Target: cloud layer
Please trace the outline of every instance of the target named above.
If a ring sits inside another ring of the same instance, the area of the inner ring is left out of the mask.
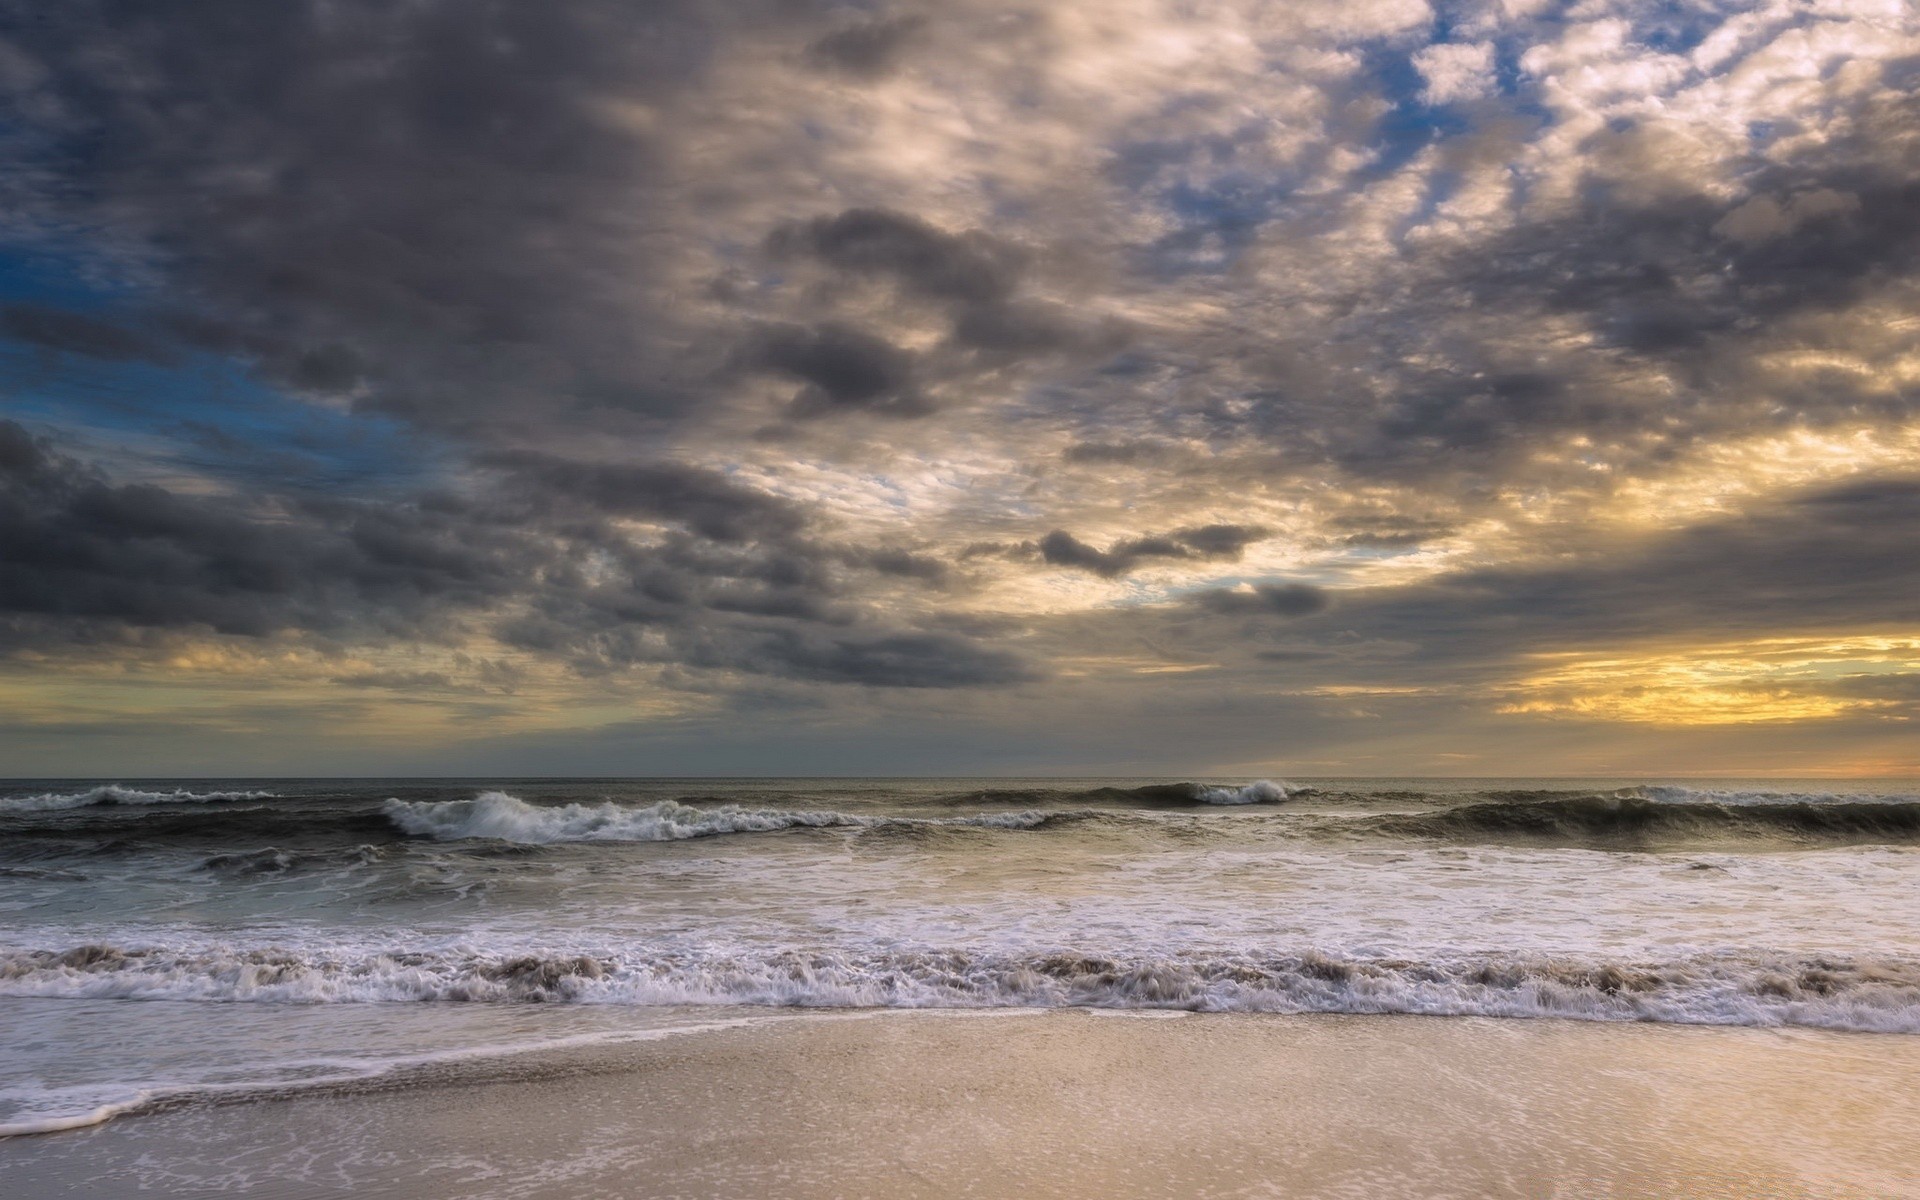
[[[49,12],[0,0],[0,372],[11,410],[0,430],[0,691],[11,757],[50,771],[115,748],[133,766],[164,743],[209,756],[335,739],[357,762],[451,767],[484,744],[542,767],[842,769],[1623,769],[1657,729],[1663,769],[1920,770],[1899,736],[1915,712],[1920,456],[1920,21],[1901,0],[1255,3],[648,4],[208,3],[162,17],[141,4],[78,0]]]

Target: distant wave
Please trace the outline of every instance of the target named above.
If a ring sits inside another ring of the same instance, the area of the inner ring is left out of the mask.
[[[526,849],[569,843],[646,843],[811,829],[932,838],[969,829],[1064,832],[1071,828],[1106,828],[1148,838],[1340,842],[1359,838],[1655,851],[1730,843],[1784,849],[1865,844],[1920,844],[1920,797],[1715,791],[1654,784],[1611,792],[1525,791],[1425,795],[1424,803],[1389,812],[1357,795],[1303,808],[1282,803],[1309,790],[1262,780],[1242,787],[1184,783],[1072,790],[1010,789],[948,795],[896,812],[748,806],[717,797],[686,801],[533,803],[496,789],[455,800],[362,799],[344,804],[222,804],[275,798],[263,791],[145,791],[113,784],[77,792],[0,799],[13,866],[44,856],[28,846],[94,846],[88,853],[137,854],[154,847],[185,846],[256,855],[250,859],[211,858],[206,866],[242,876],[327,865],[318,852],[356,854],[355,846],[418,839]]]
[[[0,813],[60,810],[109,805],[126,805],[130,806],[196,804],[273,798],[274,793],[265,791],[224,791],[194,792],[181,789],[170,791],[148,791],[109,783],[74,793],[48,793],[24,796],[0,797]]]
[[[1612,795],[1469,804],[1428,813],[1387,815],[1356,819],[1348,825],[1354,832],[1472,842],[1501,842],[1654,849],[1724,841],[1760,841],[1793,844],[1901,843],[1920,840],[1920,804],[1887,798],[1717,802],[1697,793],[1684,800],[1618,793]]]
[[[1638,798],[1666,804],[1715,804],[1727,806],[1764,805],[1805,805],[1915,803],[1920,801],[1920,795],[1889,795],[1853,792],[1773,792],[1761,790],[1730,790],[1698,789],[1675,785],[1642,785],[1621,790],[1612,794],[1624,798]]]
[[[1234,806],[1281,803],[1295,796],[1315,794],[1316,788],[1260,779],[1244,786],[1218,786],[1195,782],[1152,784],[1134,787],[1101,787],[1089,789],[987,789],[945,797],[948,804],[988,803],[1011,804],[1100,803],[1142,806]]]
[[[600,954],[365,952],[342,947],[312,954],[272,948],[127,949],[92,945],[0,954],[0,995],[308,1003],[381,1001],[556,1002],[646,1005],[727,1004],[823,1007],[1090,1007],[1211,1011],[1382,1013],[1562,1018],[1753,1026],[1791,1025],[1878,1032],[1920,1032],[1920,960],[1720,954],[1653,962],[1517,953],[1423,960],[1354,956],[1310,950],[1289,953],[1185,952],[1157,957],[1080,951],[1021,954],[960,949],[833,949],[661,951],[638,947]]]
[[[1000,813],[961,818],[933,819],[867,816],[827,811],[788,811],[737,807],[698,808],[667,799],[637,808],[610,803],[537,806],[500,791],[487,791],[473,799],[438,802],[387,801],[383,811],[401,832],[440,840],[491,839],[524,844],[575,842],[664,842],[727,834],[769,832],[798,828],[915,828],[958,827],[1030,829],[1045,825],[1070,814],[1030,812]]]

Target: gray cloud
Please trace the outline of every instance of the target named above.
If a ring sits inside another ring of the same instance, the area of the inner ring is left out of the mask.
[[[978,305],[1005,301],[1018,284],[1025,256],[1012,246],[975,230],[953,235],[909,214],[867,207],[781,227],[769,236],[769,248],[779,257],[806,253],[840,270],[858,274],[885,276],[926,297]]]
[[[1544,567],[1461,570],[1405,586],[1344,589],[1337,605],[1318,587],[1285,585],[1197,593],[1179,612],[1234,617],[1270,612],[1292,617],[1285,651],[1253,649],[1269,661],[1307,662],[1337,655],[1342,676],[1395,684],[1482,681],[1513,672],[1539,651],[1605,651],[1640,645],[1675,647],[1769,637],[1818,637],[1903,630],[1911,626],[1920,562],[1909,549],[1920,540],[1920,482],[1901,475],[1805,492],[1743,513],[1639,538],[1634,544],[1587,552],[1578,562]],[[1354,642],[1402,647],[1373,670],[1359,671],[1348,649]]]
[[[183,496],[154,485],[117,485],[6,421],[0,424],[0,618],[12,619],[16,646],[37,642],[35,620],[82,622],[69,632],[97,641],[118,626],[195,629],[259,640],[287,632],[435,640],[490,627],[507,643],[601,673],[639,664],[680,662],[753,674],[892,687],[938,687],[1012,683],[1035,677],[1021,657],[954,634],[895,628],[843,602],[831,563],[847,562],[885,575],[937,579],[937,565],[902,551],[857,551],[803,541],[800,516],[775,499],[692,468],[599,466],[502,453],[489,460],[516,482],[508,502],[440,496],[405,505],[308,500],[293,508],[247,512],[225,499]],[[655,518],[683,526],[689,532],[641,547],[579,513],[583,503],[589,513]],[[390,673],[362,672],[338,678],[354,687],[387,686]],[[783,626],[795,622],[848,628],[838,633],[797,633]],[[515,604],[531,610],[494,625],[488,613]]]
[[[1118,541],[1102,552],[1063,530],[1052,531],[1037,544],[1042,560],[1052,565],[1079,568],[1110,579],[1127,573],[1147,559],[1238,561],[1247,545],[1269,536],[1269,531],[1256,526],[1216,524],[1179,530],[1165,536],[1148,536]]]
[[[1226,614],[1271,614],[1289,617],[1302,617],[1322,612],[1329,607],[1329,598],[1324,589],[1302,584],[1259,585],[1247,590],[1218,589],[1199,593],[1193,603],[1210,612]]]
[[[679,464],[614,464],[583,462],[530,451],[495,451],[478,456],[481,463],[503,470],[522,490],[520,494],[540,504],[575,501],[605,514],[654,518],[677,522],[708,540],[731,543],[782,538],[798,532],[806,522],[804,513],[770,495],[741,486],[712,471]]]
[[[44,349],[118,362],[170,362],[172,357],[165,348],[148,337],[120,325],[81,314],[44,306],[13,304],[0,307],[0,335]]]
[[[755,650],[769,656],[782,673],[798,679],[895,687],[936,688],[1015,684],[1038,679],[1036,671],[1016,654],[982,647],[961,637],[938,633],[904,634],[862,638],[811,638],[783,632],[769,635]]]
[[[760,329],[749,341],[741,357],[748,366],[791,378],[804,385],[788,407],[795,417],[810,418],[848,410],[905,418],[926,416],[934,410],[930,402],[915,389],[913,356],[878,336],[830,322],[817,327],[773,326]]]
[[[808,47],[808,57],[819,66],[860,79],[874,79],[888,74],[925,24],[925,19],[916,15],[875,17],[851,22],[820,37]]]
[[[511,576],[529,569],[540,557],[517,539],[503,541],[424,512],[337,504],[321,519],[244,513],[223,500],[178,495],[154,485],[117,485],[32,438],[16,423],[0,421],[0,561],[0,612],[159,627],[203,625],[219,632],[257,637],[292,628],[334,632],[355,626],[404,628],[418,635],[443,608],[471,608],[503,593]]]

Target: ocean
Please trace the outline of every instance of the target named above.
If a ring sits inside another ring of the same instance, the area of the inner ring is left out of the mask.
[[[0,798],[0,1134],[51,1132],[202,1100],[234,1101],[398,1078],[427,1064],[663,1038],[768,1017],[773,1009],[1032,1009],[1432,1015],[1814,1029],[1879,1034],[1920,1033],[1920,792],[1914,781],[1387,779],[912,779],[275,780],[3,781]]]

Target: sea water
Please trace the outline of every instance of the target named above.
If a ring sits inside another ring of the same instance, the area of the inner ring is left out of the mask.
[[[596,780],[8,781],[0,794],[0,1133],[49,1132],[178,1102],[357,1082],[447,1059],[636,1038],[768,1018],[769,1008],[1093,1007],[1098,1009],[1444,1014],[1920,1032],[1920,787],[1911,782],[1543,780]]]

